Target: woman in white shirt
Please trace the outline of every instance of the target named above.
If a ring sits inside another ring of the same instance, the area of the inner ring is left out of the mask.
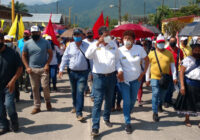
[[[120,47],[119,50],[119,54],[120,60],[118,64],[118,78],[121,83],[120,82],[120,87],[122,95],[123,101],[123,110],[125,122],[125,129],[128,134],[132,133],[131,123],[131,119],[130,115],[135,103],[137,98],[137,94],[141,83],[141,81],[145,74],[147,70],[149,64],[149,60],[147,55],[143,47],[134,44],[135,36],[134,32],[129,30],[123,33],[123,38],[124,46]],[[145,60],[145,67],[143,73],[141,69],[141,65],[140,65],[142,60]]]
[[[187,127],[191,127],[192,126],[190,122],[189,116],[191,115],[200,116],[200,44],[194,44],[196,45],[192,45],[192,56],[189,56],[187,57],[182,61],[180,75],[180,79],[181,87],[180,92],[177,98],[176,104],[175,105],[175,109],[179,112],[177,113],[185,114],[185,124]],[[200,125],[199,123],[199,127],[200,129]]]

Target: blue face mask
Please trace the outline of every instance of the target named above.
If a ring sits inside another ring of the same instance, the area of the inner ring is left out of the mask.
[[[74,41],[77,42],[81,42],[82,41],[82,37],[73,37]]]

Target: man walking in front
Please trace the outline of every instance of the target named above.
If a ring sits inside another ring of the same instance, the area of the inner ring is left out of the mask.
[[[41,104],[39,90],[40,86],[40,82],[41,84],[43,89],[46,106],[46,107],[49,112],[52,108],[50,101],[50,97],[49,80],[49,65],[51,61],[52,57],[52,51],[49,42],[41,38],[41,33],[38,26],[32,26],[31,29],[32,39],[31,39],[26,42],[25,42],[22,55],[22,59],[25,66],[27,72],[29,73],[31,85],[32,87],[34,100],[34,104],[35,106],[31,113],[31,114],[35,114],[40,112],[41,111],[40,108]]]
[[[73,33],[73,36],[74,42],[70,43],[67,47],[64,54],[62,58],[62,61],[60,67],[59,77],[61,78],[63,76],[63,72],[66,64],[68,63],[69,65],[69,78],[71,86],[72,93],[73,107],[73,108],[71,112],[74,113],[76,112],[76,116],[78,121],[84,121],[84,116],[83,118],[82,112],[84,105],[84,92],[86,88],[89,70],[90,68],[90,64],[89,60],[85,57],[85,53],[88,48],[89,44],[83,41],[82,40],[82,30],[78,29],[75,29]]]
[[[99,127],[101,111],[101,107],[103,102],[104,97],[105,99],[104,113],[103,116],[104,122],[108,127],[112,127],[112,125],[110,122],[110,116],[112,104],[112,99],[114,92],[116,76],[116,63],[118,62],[119,58],[119,53],[118,48],[115,42],[111,40],[110,34],[108,28],[104,26],[103,26],[98,30],[100,37],[97,43],[91,44],[86,53],[86,57],[89,59],[93,60],[93,70],[92,68],[93,76],[93,84],[94,104],[92,112],[92,120],[93,124],[92,129],[92,135],[96,137],[99,133]]]
[[[8,114],[9,118],[10,116],[12,130],[15,132],[18,131],[19,126],[18,121],[18,116],[16,110],[14,101],[15,93],[15,85],[16,81],[20,76],[22,72],[22,63],[19,54],[11,48],[7,47],[5,44],[4,40],[4,36],[1,32],[0,35],[0,122],[2,127],[0,129],[0,135],[7,133],[10,129],[9,121],[8,121],[7,117],[7,112]]]

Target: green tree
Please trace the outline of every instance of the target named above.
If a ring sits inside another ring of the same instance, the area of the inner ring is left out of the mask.
[[[164,27],[165,32],[170,36],[175,36],[177,32],[178,32],[182,31],[180,30],[183,29],[186,24],[182,22],[178,21],[172,21],[170,22],[166,25]]]
[[[16,1],[14,5],[15,5],[15,11],[20,12],[18,11],[23,12],[28,12],[26,4],[22,3],[21,3],[18,1]],[[12,5],[10,1],[9,7],[12,7],[10,6]]]
[[[122,18],[123,21],[129,21],[129,17],[130,17],[128,13],[126,13]]]

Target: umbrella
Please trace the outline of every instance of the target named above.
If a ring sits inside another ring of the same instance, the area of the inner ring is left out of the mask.
[[[154,33],[148,29],[142,26],[143,25],[135,24],[123,24],[125,25],[121,25],[117,27],[111,31],[111,35],[115,36],[116,37],[123,37],[123,32],[128,30],[132,30],[135,34],[136,38],[143,38],[150,37],[154,36]]]
[[[69,29],[64,32],[61,36],[62,37],[72,37],[73,35],[73,30],[77,28],[71,28],[73,29]],[[85,29],[79,28],[77,29],[81,29],[83,32],[84,34],[86,32]]]
[[[143,24],[145,25],[141,25],[143,26],[150,30],[154,33],[156,34],[160,34],[161,32],[159,29],[154,26],[147,24]]]
[[[200,22],[194,22],[192,23],[191,23],[187,25],[180,31],[179,36],[200,36]]]

